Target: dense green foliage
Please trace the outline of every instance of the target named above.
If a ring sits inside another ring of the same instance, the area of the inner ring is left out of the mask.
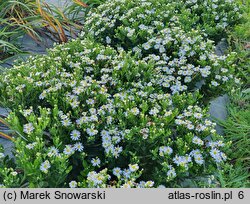
[[[207,107],[202,103],[210,97],[215,97],[230,85],[240,82],[236,75],[237,54],[232,52],[218,57],[214,52],[215,44],[211,39],[217,38],[216,34],[225,32],[241,19],[238,9],[233,1],[204,1],[163,1],[139,0],[133,1],[125,0],[123,1],[107,1],[89,13],[80,38],[50,49],[47,55],[31,57],[26,61],[15,66],[0,76],[0,96],[4,104],[12,110],[7,121],[16,132],[15,147],[16,166],[0,170],[0,182],[6,187],[18,187],[22,185],[32,187],[142,187],[217,186],[223,176],[222,168],[231,169],[226,161],[230,143],[216,133],[215,124],[209,118]]]

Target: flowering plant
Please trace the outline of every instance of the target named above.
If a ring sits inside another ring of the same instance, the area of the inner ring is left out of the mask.
[[[214,39],[219,40],[223,37],[225,37],[225,33],[241,21],[242,17],[242,10],[240,6],[238,1],[232,0],[190,0],[186,1],[183,1],[186,9],[190,9],[192,13],[199,17],[199,21],[196,22],[198,26],[199,27],[210,37]]]
[[[193,28],[202,32],[211,39],[216,40],[220,39],[225,35],[226,31],[240,21],[242,14],[241,8],[235,0],[191,0],[185,1],[181,0],[177,1],[161,0],[157,1],[149,0],[137,0],[133,1],[125,0],[109,0],[97,8],[89,13],[86,20],[84,30],[85,31],[94,35],[96,40],[115,46],[121,46],[124,48],[132,48],[146,39],[150,38],[169,25],[169,23],[173,22],[182,27],[186,32]],[[85,32],[81,34],[84,36]]]
[[[155,77],[151,77],[162,87],[168,89],[173,93],[197,89],[201,89],[203,94],[207,97],[212,95],[214,96],[227,86],[223,86],[230,81],[240,82],[233,76],[235,69],[234,64],[236,53],[220,56],[215,55],[213,41],[207,39],[207,32],[201,32],[197,25],[197,30],[193,30],[194,24],[201,21],[201,25],[206,26],[204,22],[194,17],[193,9],[187,8],[183,10],[180,8],[191,5],[199,11],[204,7],[203,3],[196,1],[198,7],[188,1],[182,1],[174,2],[162,1],[138,0],[133,2],[124,0],[125,1],[108,1],[89,14],[85,24],[85,31],[80,34],[83,38],[87,35],[92,36],[95,40],[119,50],[123,49],[137,54],[145,61],[150,60],[155,61]],[[213,9],[226,9],[227,1],[224,2],[220,1],[216,7],[212,6]],[[234,17],[238,20],[237,11]]]
[[[89,39],[84,40],[76,40],[64,45],[59,45],[50,50],[48,55],[32,57],[26,62],[14,67],[1,76],[1,94],[13,111],[8,117],[8,121],[21,136],[16,140],[16,161],[18,168],[23,170],[24,177],[28,180],[31,187],[65,186],[96,187],[110,186],[109,182],[114,180],[117,187],[126,186],[153,186],[145,183],[154,181],[155,186],[164,185],[170,186],[187,176],[204,175],[210,174],[219,163],[223,162],[227,158],[221,150],[228,148],[221,140],[220,136],[216,134],[213,123],[209,120],[205,110],[197,106],[198,93],[169,94],[152,79],[156,76],[154,72],[155,63],[151,60],[145,59],[138,60],[137,55],[133,57],[123,51],[117,53],[114,49],[100,45]]]
[[[224,152],[228,149],[229,144],[225,144],[222,137],[215,132],[215,123],[209,120],[206,107],[198,103],[214,96],[230,82],[239,82],[234,76],[235,68],[235,53],[219,56],[214,55],[214,43],[199,29],[198,22],[205,26],[200,19],[206,18],[193,15],[193,11],[198,12],[203,8],[203,4],[196,1],[179,1],[175,2],[142,0],[124,1],[108,1],[89,14],[85,24],[89,33],[83,32],[81,37],[66,44],[58,45],[48,51],[48,55],[32,56],[26,61],[15,66],[0,76],[0,93],[2,100],[12,111],[7,120],[18,134],[15,144],[16,169],[6,168],[0,172],[0,181],[5,186],[12,187],[18,185],[12,181],[14,175],[21,184],[33,187],[170,187],[180,186],[185,179],[193,179],[212,175],[227,158]],[[214,1],[211,8],[216,9],[213,5],[218,3],[218,7],[223,10],[222,1]]]

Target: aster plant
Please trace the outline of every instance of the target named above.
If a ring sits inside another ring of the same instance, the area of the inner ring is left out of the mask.
[[[207,178],[215,173],[227,159],[225,152],[229,147],[230,143],[224,143],[222,137],[216,133],[215,123],[210,120],[206,106],[202,103],[210,96],[216,96],[230,83],[234,83],[239,81],[234,75],[236,68],[234,64],[236,53],[231,53],[217,57],[214,52],[214,42],[197,25],[197,21],[202,25],[201,17],[192,14],[192,9],[199,9],[204,4],[197,2],[179,1],[175,2],[142,0],[109,1],[90,12],[85,22],[86,26],[79,38],[50,49],[47,55],[34,56],[6,71],[0,78],[0,93],[2,100],[12,111],[7,121],[18,134],[15,140],[16,167],[19,171],[12,169],[1,170],[0,182],[5,186],[12,187],[18,185],[12,180],[6,179],[14,176],[30,187],[138,187],[142,188],[157,187],[178,187],[187,179]],[[189,15],[193,16],[188,23]]]

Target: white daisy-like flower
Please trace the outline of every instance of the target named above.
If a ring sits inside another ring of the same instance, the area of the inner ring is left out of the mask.
[[[28,149],[33,149],[37,143],[38,142],[32,142],[34,143],[27,144],[26,147]]]
[[[201,165],[202,164],[204,163],[204,160],[201,154],[195,154],[194,157],[196,163]]]
[[[107,119],[107,124],[111,124],[113,120],[113,117],[112,116],[108,116]]]
[[[94,99],[90,99],[86,100],[86,103],[90,105],[92,105],[96,102],[95,101]]]
[[[71,108],[75,108],[79,107],[80,102],[76,100],[72,100],[74,101],[70,102],[70,105],[73,107]]]
[[[219,85],[219,83],[215,81],[211,81],[211,85],[215,86],[215,87]]]
[[[79,125],[81,125],[88,122],[89,120],[90,122],[90,118],[86,116],[84,116],[76,120],[76,123]]]
[[[221,152],[221,157],[225,162],[227,159],[227,157],[225,153]]]
[[[11,172],[12,177],[13,176],[17,176],[18,173],[16,171],[12,171],[14,172]]]
[[[126,178],[130,178],[131,173],[130,169],[124,169],[126,170],[122,170],[124,171],[122,172],[124,177]]]
[[[236,78],[235,77],[235,81],[234,79],[235,83],[239,84],[237,83],[240,83],[240,79]]]
[[[207,145],[208,146],[212,148],[213,149],[217,146],[217,142],[210,141],[212,142],[208,142]]]
[[[146,50],[149,50],[151,47],[152,46],[148,43],[144,43],[143,45],[142,43],[142,47]]]
[[[118,177],[121,176],[122,172],[121,168],[117,167],[113,169],[113,174]]]
[[[225,145],[222,140],[220,140],[216,142],[217,146],[221,147],[225,146]]]
[[[191,163],[191,157],[189,155],[183,156],[178,156],[176,155],[173,160],[174,163],[178,166],[182,166],[187,167],[187,165],[190,161]]]
[[[77,182],[76,181],[72,181],[69,183],[69,187],[72,188],[76,188],[77,186]]]
[[[153,108],[149,111],[150,116],[151,115],[152,115],[156,116],[159,112],[159,110],[155,107]]]
[[[193,130],[194,128],[194,124],[193,126],[190,122],[189,124],[188,122],[187,127],[189,130]]]
[[[44,91],[39,95],[39,99],[42,99],[40,100],[44,99],[47,95],[47,93],[48,92]]]
[[[214,148],[212,150],[211,148],[210,154],[214,159],[215,161],[219,163],[222,162],[221,153],[218,149]]]
[[[139,181],[141,182],[138,184],[137,183],[137,188],[145,188],[145,183],[147,182],[143,181]]]
[[[81,133],[77,130],[73,130],[70,134],[71,139],[75,141],[79,140],[81,136]]]
[[[23,130],[24,133],[31,134],[35,128],[34,127],[32,123],[27,123],[29,124],[25,124]]]
[[[122,185],[121,188],[131,188],[131,185],[128,183],[126,183]]]
[[[164,115],[165,116],[167,117],[171,115],[172,113],[171,109],[170,111],[166,111]]]
[[[198,119],[200,119],[204,116],[200,113],[194,113],[194,117]]]
[[[167,155],[165,154],[169,155],[172,154],[173,150],[171,147],[167,146],[161,146],[159,149],[159,155],[162,156]]]
[[[41,81],[39,81],[35,83],[36,86],[41,87],[43,84],[43,82]]]
[[[160,46],[159,48],[159,52],[162,53],[166,52],[166,50],[164,46]]]
[[[168,169],[167,176],[171,178],[172,178],[176,177],[176,173],[174,169],[172,167],[169,171]]]
[[[138,170],[139,169],[139,165],[137,164],[132,164],[134,165],[130,164],[129,165],[129,170],[132,172],[134,172]]]
[[[40,170],[45,173],[47,173],[49,168],[51,167],[50,162],[47,160],[43,162],[40,166]]]
[[[95,166],[99,166],[101,163],[100,159],[97,157],[95,159],[94,157],[91,161],[92,165]]]
[[[79,142],[74,145],[74,150],[80,152],[82,152],[84,148],[84,145],[83,147],[82,143]]]
[[[59,150],[55,147],[51,147],[48,153],[49,158],[50,157],[54,156],[58,156],[59,154]]]
[[[154,185],[154,181],[148,181],[145,183],[145,187],[148,188],[155,186]]]
[[[66,127],[70,126],[72,123],[69,118],[64,118],[66,119],[61,120],[62,125]]]
[[[138,115],[140,112],[138,108],[136,107],[133,108],[129,111],[134,115]]]
[[[93,136],[97,134],[98,132],[99,131],[91,128],[87,128],[86,131],[89,136]]]
[[[66,155],[70,155],[74,153],[74,148],[70,145],[66,145],[63,151],[64,154]]]
[[[23,111],[23,115],[26,117],[30,115],[33,111],[33,110],[32,106],[31,108],[24,110]]]
[[[204,143],[199,137],[195,136],[194,136],[192,140],[193,143],[199,145],[203,145]]]

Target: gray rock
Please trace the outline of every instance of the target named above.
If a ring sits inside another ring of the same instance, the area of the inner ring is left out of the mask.
[[[70,0],[45,0],[45,2],[51,5],[53,5],[59,8],[64,8],[68,5],[72,3],[72,1]]]
[[[0,143],[4,148],[4,154],[9,156],[10,158],[14,158],[13,153],[12,155],[13,148],[14,150],[14,146],[13,142],[10,141],[2,138],[0,136]]]
[[[200,81],[195,84],[195,90],[197,90],[201,89],[201,88],[205,83],[205,81],[203,80]]]
[[[0,107],[0,116],[5,117],[7,117],[9,112],[7,109]]]
[[[221,120],[225,121],[227,117],[227,105],[229,101],[229,99],[228,95],[225,94],[225,95],[218,97],[211,101],[210,104],[209,114],[210,114],[212,120]],[[224,133],[223,128],[217,124],[216,127],[215,127],[218,134],[223,135]]]
[[[19,59],[25,61],[26,58],[33,54],[45,54],[47,48],[51,48],[53,45],[53,41],[48,37],[44,35],[41,36],[42,43],[39,43],[34,40],[28,35],[27,34],[25,35],[17,41],[18,42],[22,48],[22,51],[25,53],[18,54],[5,60],[4,63],[0,64],[1,67],[5,68],[9,68],[13,65],[15,60]]]
[[[0,63],[1,72],[2,70],[3,72],[6,68],[10,68],[14,66],[13,65],[17,59],[24,61],[26,61],[24,60],[32,54],[18,54],[14,56],[5,60],[4,63]]]
[[[229,101],[228,95],[224,94],[226,95],[220,96],[216,98],[210,102],[210,107],[209,112],[212,120],[220,120],[225,121],[227,117],[227,107],[226,107]],[[226,39],[222,39],[217,45],[215,51],[216,54],[220,56],[224,54],[228,47],[228,45],[226,41]],[[222,135],[224,134],[223,127],[217,124],[216,126],[216,130],[218,134]]]
[[[13,150],[14,145],[12,141],[5,139],[0,137],[0,143],[4,148],[4,154],[10,156],[8,157],[13,158],[12,150]],[[6,117],[8,114],[8,110],[5,109],[0,107],[0,117]],[[8,133],[8,129],[0,124],[0,132]]]
[[[53,46],[53,42],[47,37],[45,36],[41,36],[42,43],[39,43],[34,40],[28,35],[27,34],[23,36],[24,37],[20,39],[20,43],[23,51],[28,52],[34,54],[44,54],[46,53],[46,49],[51,47]]]
[[[215,50],[215,54],[219,56],[223,55],[227,49],[228,47],[228,46],[227,42],[225,38],[223,38],[216,46]]]

